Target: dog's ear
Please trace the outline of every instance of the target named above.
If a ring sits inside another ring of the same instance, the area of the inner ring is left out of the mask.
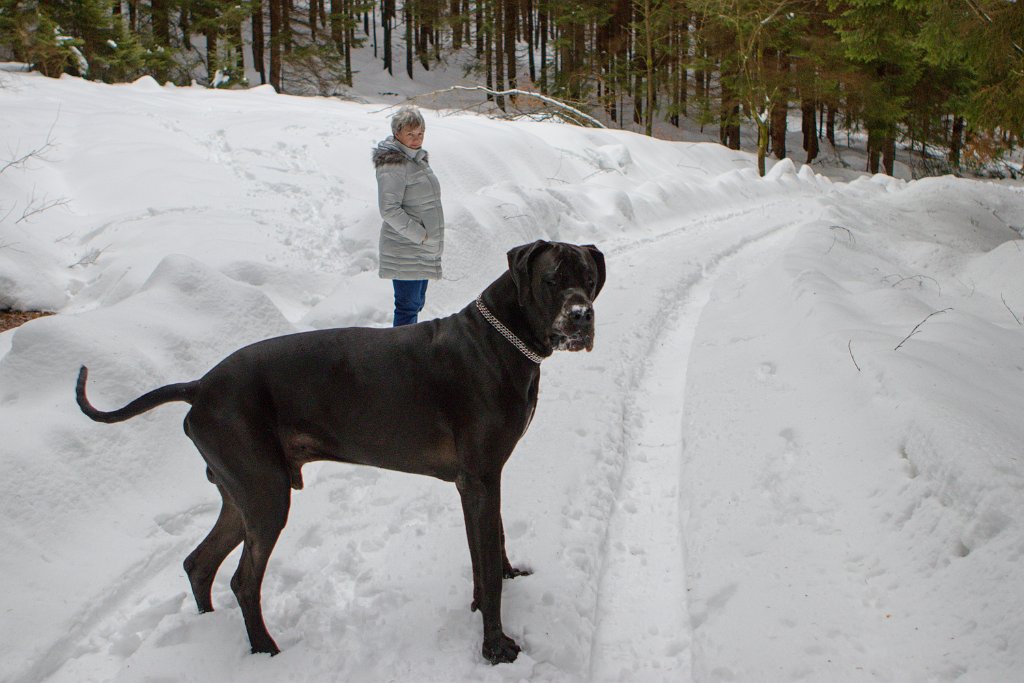
[[[519,304],[524,307],[527,303],[530,290],[530,273],[532,262],[550,243],[542,240],[538,240],[533,243],[516,247],[507,252],[509,271],[517,290]]]
[[[605,283],[606,279],[606,272],[605,259],[603,254],[596,246],[592,245],[582,245],[581,248],[585,250],[594,260],[596,267],[597,274],[596,283],[596,288],[594,294],[594,299],[599,294]]]

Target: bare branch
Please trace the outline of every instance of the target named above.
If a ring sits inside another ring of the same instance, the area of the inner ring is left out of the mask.
[[[36,159],[45,160],[45,154],[54,147],[53,132],[60,115],[59,108],[57,115],[49,129],[45,141],[42,146],[27,153],[19,157],[7,161],[0,169],[0,174],[11,168],[22,166],[32,159]]]
[[[934,316],[953,310],[952,308],[948,308],[933,312],[927,316],[913,328],[913,329],[893,350],[899,350],[904,344],[907,341],[918,332],[925,322]]]
[[[15,221],[16,224],[27,220],[31,217],[53,208],[60,206],[65,206],[70,203],[70,199],[66,198],[62,198],[48,201],[45,196],[41,199],[36,200],[35,193],[34,189],[28,204],[19,219]]]

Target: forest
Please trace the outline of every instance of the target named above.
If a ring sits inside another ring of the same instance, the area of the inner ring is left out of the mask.
[[[897,144],[919,154],[930,174],[988,171],[1018,147],[1024,132],[1024,4],[1009,0],[335,0],[0,0],[0,61],[17,61],[53,78],[65,73],[107,82],[126,82],[147,74],[162,82],[228,87],[269,84],[281,93],[343,96],[360,75],[353,67],[353,50],[370,48],[382,69],[415,77],[459,56],[467,77],[480,84],[495,110],[513,115],[523,107],[523,92],[540,93],[620,127],[627,124],[652,136],[656,120],[677,127],[684,118],[718,129],[722,144],[739,149],[741,126],[754,127],[761,174],[768,155],[814,161],[823,143],[835,145],[836,129],[867,134],[868,171],[892,174]],[[786,149],[787,117],[800,116],[803,154]]]

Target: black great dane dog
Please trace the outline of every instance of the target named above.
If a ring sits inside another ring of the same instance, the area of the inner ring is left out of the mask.
[[[302,489],[301,466],[309,461],[332,460],[432,476],[456,484],[462,503],[474,577],[473,608],[482,611],[484,657],[493,664],[515,661],[520,647],[503,632],[501,617],[502,580],[527,573],[512,567],[506,555],[500,507],[500,480],[503,467],[530,423],[537,402],[541,360],[557,350],[592,350],[594,335],[593,302],[605,282],[605,259],[597,247],[538,241],[508,251],[509,268],[474,301],[452,317],[391,329],[345,328],[301,333],[265,340],[237,350],[196,381],[165,386],[145,394],[117,411],[99,411],[86,398],[87,369],[82,366],[75,393],[84,414],[97,422],[121,422],[169,401],[191,403],[183,428],[207,462],[207,477],[220,491],[223,506],[214,527],[183,563],[200,612],[212,611],[211,590],[215,574],[226,556],[242,542],[244,551],[230,584],[241,608],[253,653],[278,653],[279,649],[263,623],[261,586],[269,558],[289,515],[291,489]]]

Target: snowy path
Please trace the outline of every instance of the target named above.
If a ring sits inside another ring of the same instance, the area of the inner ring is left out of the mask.
[[[591,681],[629,680],[639,676],[670,676],[679,681],[689,680],[689,622],[687,609],[679,482],[683,452],[682,413],[687,365],[678,361],[687,356],[702,301],[692,294],[678,316],[661,336],[652,355],[646,360],[643,378],[627,404],[624,468],[604,545],[604,563],[599,582],[597,610],[598,616],[591,661]],[[703,281],[693,289],[705,289]],[[635,624],[646,624],[645,628],[637,630]]]
[[[645,243],[631,245],[613,264],[628,273],[644,273],[648,286],[654,279],[660,288],[651,299],[654,305],[601,302],[620,312],[635,311],[634,328],[649,331],[643,350],[632,358],[622,420],[622,460],[601,552],[589,681],[690,680],[690,617],[687,607],[685,548],[686,501],[680,500],[680,481],[686,456],[683,417],[688,356],[700,316],[720,273],[732,269],[739,259],[767,258],[793,224],[792,213],[772,215],[779,208],[761,204],[755,209],[735,211],[727,216],[700,216],[692,222],[715,226],[713,230],[679,230]],[[695,257],[688,264],[680,263],[681,254]],[[641,281],[625,288],[642,292]]]

